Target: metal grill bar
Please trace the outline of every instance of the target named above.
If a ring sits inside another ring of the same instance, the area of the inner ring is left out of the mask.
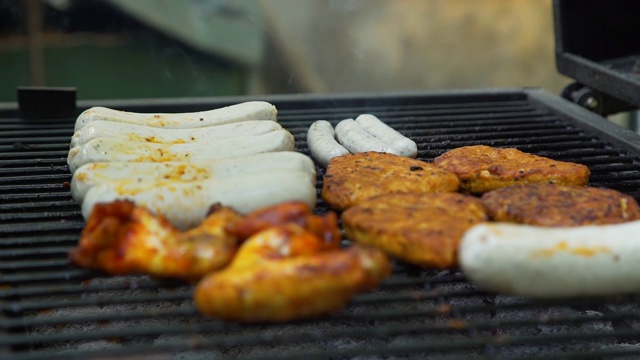
[[[497,359],[535,355],[541,358],[577,358],[640,354],[640,347],[624,347],[620,343],[636,344],[640,339],[640,310],[637,296],[596,299],[579,299],[542,302],[489,293],[476,289],[460,272],[423,270],[397,263],[393,276],[377,291],[355,297],[343,311],[326,318],[281,325],[243,325],[213,321],[199,316],[191,300],[193,288],[187,284],[153,280],[143,276],[113,277],[69,266],[66,259],[84,225],[77,205],[70,199],[66,158],[74,120],[30,122],[10,117],[0,119],[0,322],[0,353],[15,359],[83,359],[98,356],[168,354],[186,358],[202,356],[269,359],[304,358],[346,358],[378,355],[423,358],[441,356]],[[506,90],[432,94],[412,94],[381,96],[310,97],[266,99],[278,105],[280,122],[295,136],[297,149],[308,155],[305,134],[310,122],[321,118],[334,122],[363,113],[373,113],[419,143],[419,157],[427,161],[454,147],[470,145],[512,146],[535,154],[588,165],[592,172],[591,185],[618,189],[640,199],[640,140],[603,120],[537,90]],[[248,99],[230,99],[222,101],[124,106],[123,110],[149,112],[186,112],[218,107]],[[328,211],[324,202],[318,201],[318,212]],[[319,186],[325,170],[318,168]]]

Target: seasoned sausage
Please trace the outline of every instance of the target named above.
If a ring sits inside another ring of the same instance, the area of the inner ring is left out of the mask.
[[[415,158],[417,157],[417,147],[416,143],[383,122],[372,114],[362,114],[355,119],[357,124],[358,124],[369,133],[375,137],[399,151],[400,155]]]
[[[271,120],[275,121],[277,116],[277,110],[272,104],[262,101],[250,101],[212,110],[188,113],[141,113],[120,111],[104,107],[93,107],[85,111],[79,115],[76,121],[74,131],[77,131],[86,125],[94,121],[101,120],[120,122],[156,127],[181,129],[203,127],[214,125],[219,125],[250,120]]]
[[[140,206],[144,206],[154,213],[163,215],[175,226],[184,229],[197,225],[204,219],[210,206],[216,202],[230,207],[242,213],[246,213],[261,207],[268,206],[287,201],[303,201],[313,209],[317,197],[315,176],[304,171],[293,171],[273,170],[259,173],[248,174],[218,179],[186,181],[179,180],[139,181],[135,179],[115,180],[99,184],[88,190],[82,203],[82,214],[87,219],[96,204],[112,202],[116,200],[129,200]]]
[[[310,127],[307,133],[307,143],[312,156],[320,165],[326,167],[331,159],[337,156],[349,154],[349,151],[337,142],[335,138],[335,132],[332,125],[327,120],[316,120]]]
[[[72,173],[79,167],[85,164],[95,162],[110,162],[114,161],[137,162],[198,161],[224,159],[259,153],[279,151],[293,151],[295,146],[295,141],[292,135],[286,130],[278,130],[263,135],[249,136],[221,140],[211,143],[171,144],[159,144],[106,138],[94,139],[84,145],[72,148],[69,152],[67,162]]]
[[[369,133],[352,119],[344,119],[335,128],[336,137],[339,143],[352,153],[356,153],[372,151],[377,152],[389,153],[397,155],[401,155],[399,150],[385,143]]]
[[[96,120],[85,126],[73,135],[70,144],[70,148],[83,145],[94,139],[101,138],[114,138],[126,140],[155,143],[174,144],[218,141],[222,139],[254,135],[261,135],[273,131],[281,130],[282,126],[275,121],[251,120],[235,123],[191,129],[175,129],[157,128],[141,125],[101,120]]]
[[[71,183],[71,195],[77,202],[81,203],[87,191],[92,187],[105,182],[132,179],[137,181],[176,180],[188,181],[212,179],[221,179],[240,175],[261,173],[268,170],[297,171],[304,171],[315,177],[316,168],[311,158],[301,153],[290,151],[281,151],[243,156],[236,158],[206,161],[184,162],[166,162],[162,163],[144,162],[96,162],[83,165],[74,172]]]
[[[638,268],[640,261],[640,220],[622,224],[556,228],[502,223],[489,223],[477,225],[467,231],[461,241],[459,252],[459,262],[463,271],[469,279],[490,290],[538,298],[552,298],[613,295],[640,292],[640,272]]]

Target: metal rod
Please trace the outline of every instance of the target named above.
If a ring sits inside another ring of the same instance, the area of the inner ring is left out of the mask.
[[[29,71],[30,85],[35,86],[45,86],[44,63],[44,58],[42,34],[42,8],[39,0],[25,0],[26,17],[27,25],[27,36],[29,56]]]

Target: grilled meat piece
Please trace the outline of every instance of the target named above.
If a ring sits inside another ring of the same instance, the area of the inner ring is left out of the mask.
[[[415,193],[456,192],[459,187],[459,181],[455,175],[427,162],[386,153],[370,152],[350,154],[333,158],[329,164],[323,181],[322,198],[335,209],[345,209],[367,199],[380,195],[395,193]]]
[[[131,274],[140,273],[163,277],[198,279],[211,272],[219,270],[230,263],[243,240],[269,227],[290,223],[298,224],[302,226],[327,244],[339,244],[341,237],[336,213],[329,213],[324,216],[314,215],[304,202],[287,202],[257,210],[243,217],[232,209],[218,204],[212,206],[209,214],[199,226],[183,232],[174,227],[162,216],[152,214],[145,208],[128,201],[116,201],[111,203],[96,205],[81,236],[79,246],[70,253],[70,258],[73,263],[83,267],[99,269],[112,274]]]
[[[394,194],[381,196],[367,200],[346,210],[342,215],[342,222],[348,238],[358,243],[376,246],[394,258],[423,267],[448,268],[457,266],[457,253],[460,239],[466,230],[476,224],[488,220],[484,206],[480,200],[472,196],[455,193],[431,194]]]
[[[434,163],[440,167],[456,174],[460,180],[461,189],[466,192],[474,194],[480,194],[500,188],[521,183],[546,183],[562,185],[583,186],[587,185],[591,171],[586,166],[574,163],[558,161],[526,153],[513,148],[494,148],[482,145],[461,147],[451,150],[434,159]]]
[[[390,274],[391,269],[389,261],[382,251],[375,248],[355,245],[347,249],[339,249],[340,237],[329,241],[295,222],[269,228],[253,235],[242,245],[232,263],[222,271],[208,275],[199,282],[194,295],[196,306],[203,315],[219,319],[246,322],[280,322],[328,314],[338,310],[356,293],[374,288]],[[338,229],[337,218],[325,222],[330,228],[325,230],[332,234]]]
[[[296,201],[283,203],[278,205],[256,210],[248,214],[239,221],[229,225],[227,229],[230,233],[236,236],[241,240],[245,240],[255,233],[265,230],[271,227],[288,223],[295,223],[309,230],[329,243],[339,242],[341,238],[341,233],[339,227],[333,225],[337,223],[337,215],[333,212],[329,212],[322,216],[313,215],[307,203]]]
[[[615,224],[640,219],[640,207],[634,198],[612,189],[606,189],[591,187],[581,187],[546,184],[530,184],[513,186],[492,191],[485,194],[481,198],[488,210],[489,215],[493,220],[543,226],[573,226]]]
[[[128,274],[143,273],[161,277],[171,277],[192,279],[199,278],[212,271],[218,270],[229,263],[237,250],[239,240],[225,230],[227,226],[241,220],[241,215],[227,207],[219,207],[197,227],[183,233],[173,226],[162,216],[152,214],[145,208],[128,201],[113,201],[115,202],[96,205],[88,220],[87,224],[81,235],[79,246],[70,253],[70,260],[77,265],[89,268],[99,269],[111,274]]]

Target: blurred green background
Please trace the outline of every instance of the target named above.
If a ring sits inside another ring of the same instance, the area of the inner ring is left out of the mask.
[[[131,44],[125,44],[108,48],[86,45],[69,48],[53,48],[43,50],[46,61],[44,83],[57,86],[78,87],[77,98],[83,99],[181,97],[240,95],[246,92],[246,73],[242,67],[215,63],[209,59],[186,54],[180,50],[173,50],[161,55],[153,55],[149,45]],[[3,70],[0,92],[0,101],[15,101],[16,86],[29,84],[28,52],[24,51],[4,52],[0,58],[0,66]],[[148,60],[160,56],[156,61]]]
[[[16,87],[25,85],[76,86],[79,99],[146,98],[240,95],[247,94],[421,91],[430,90],[538,86],[558,94],[569,81],[555,70],[551,0],[504,1],[500,0],[188,0],[0,0],[0,101],[15,101]]]

